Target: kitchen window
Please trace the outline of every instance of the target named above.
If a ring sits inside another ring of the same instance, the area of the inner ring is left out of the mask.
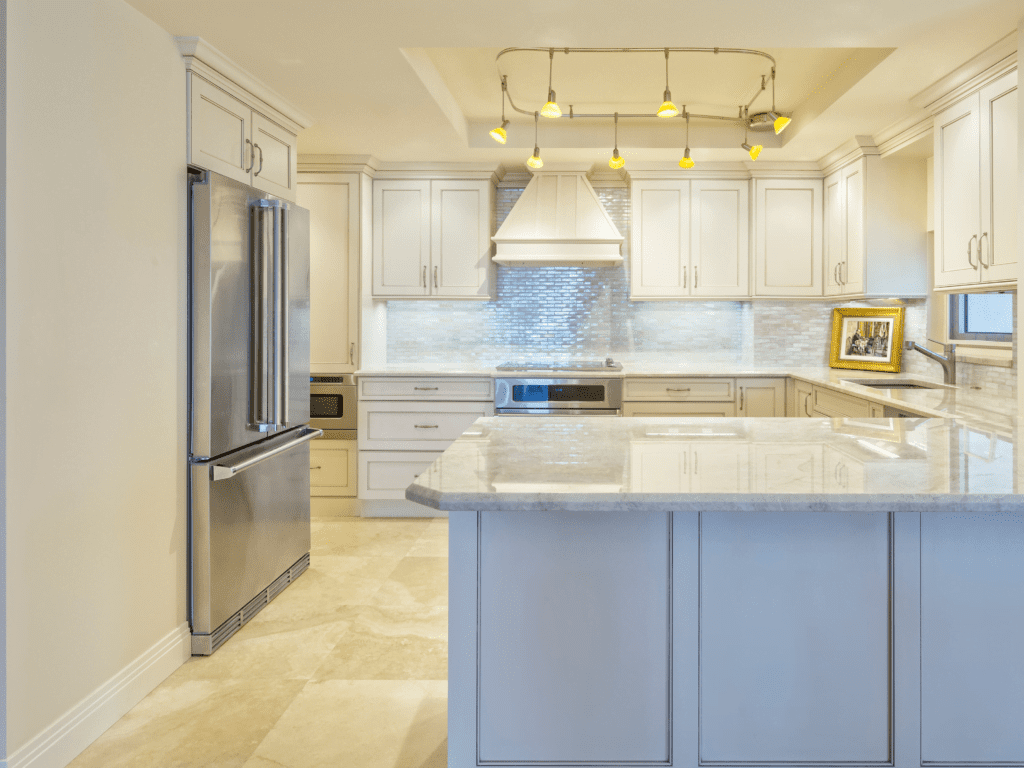
[[[993,293],[951,294],[949,298],[949,341],[967,341],[1012,342],[1014,302],[1014,294],[1010,292]]]

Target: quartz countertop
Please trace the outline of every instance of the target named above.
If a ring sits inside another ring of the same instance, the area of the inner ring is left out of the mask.
[[[963,507],[964,511],[1024,509],[1014,458],[1014,437],[977,429],[954,419],[898,419],[624,418],[578,417],[522,418],[493,417],[479,419],[407,489],[405,498],[439,510],[594,511],[668,510],[681,511],[922,511]]]

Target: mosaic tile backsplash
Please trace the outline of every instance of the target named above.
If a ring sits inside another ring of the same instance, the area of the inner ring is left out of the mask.
[[[387,309],[387,362],[491,367],[507,360],[602,359],[608,356],[627,363],[802,367],[828,365],[832,307],[869,305],[859,301],[692,301],[630,302],[629,297],[630,199],[626,188],[597,188],[598,197],[625,239],[622,248],[624,267],[607,268],[538,267],[528,268],[497,266],[496,299],[488,302],[454,301],[389,301]],[[926,300],[907,301],[905,338],[917,340],[925,339]],[[904,372],[914,375],[936,375],[942,371],[937,364],[916,353],[904,356]],[[501,225],[523,188],[498,189],[494,229]]]

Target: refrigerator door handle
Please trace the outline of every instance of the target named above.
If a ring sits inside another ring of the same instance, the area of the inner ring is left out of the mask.
[[[252,421],[264,431],[267,427],[285,427],[289,421],[288,340],[288,232],[287,219],[288,203],[280,200],[261,199],[254,204],[254,219],[258,238],[254,237],[254,302],[253,306],[254,332],[253,400],[255,404]],[[270,241],[271,254],[268,260],[265,218],[266,213],[272,214]],[[272,322],[267,316],[272,312]]]
[[[277,201],[281,204],[275,213],[275,221],[278,225],[278,235],[275,239],[277,272],[277,299],[280,309],[277,315],[277,331],[278,367],[276,373],[280,395],[278,410],[278,426],[289,426],[290,418],[289,408],[290,392],[289,372],[290,368],[289,353],[289,315],[290,309],[288,280],[289,274],[289,254],[288,250],[290,217],[288,204]]]
[[[267,460],[291,450],[296,447],[323,435],[323,430],[306,427],[300,430],[298,435],[291,439],[254,453],[250,449],[240,452],[246,457],[233,463],[221,463],[217,460],[208,462],[212,467],[212,481],[218,481],[231,478],[248,469]],[[207,462],[198,462],[202,464]]]
[[[269,352],[267,343],[268,323],[268,266],[266,256],[266,230],[264,214],[265,209],[260,203],[266,202],[261,200],[252,208],[251,265],[251,346],[250,385],[251,393],[250,422],[262,432],[271,423],[267,396]]]

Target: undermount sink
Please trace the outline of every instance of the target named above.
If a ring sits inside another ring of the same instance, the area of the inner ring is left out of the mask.
[[[842,380],[846,382],[873,388],[884,389],[947,389],[946,385],[917,380],[901,379],[870,379],[848,378]]]

